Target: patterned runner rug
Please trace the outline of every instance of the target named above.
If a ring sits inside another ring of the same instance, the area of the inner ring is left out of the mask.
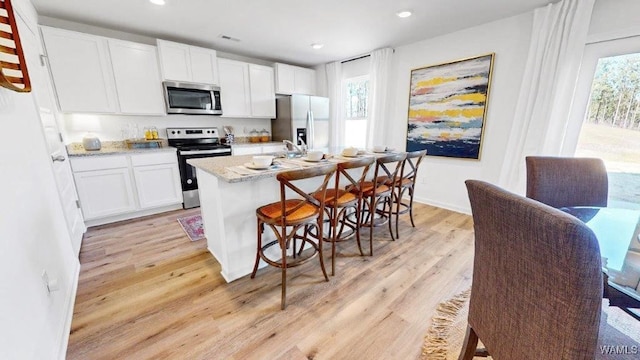
[[[195,241],[200,240],[205,238],[201,215],[195,215],[191,216],[179,218],[177,220],[183,229],[190,239],[191,241]]]

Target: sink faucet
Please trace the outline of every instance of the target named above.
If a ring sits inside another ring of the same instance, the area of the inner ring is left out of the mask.
[[[306,144],[300,139],[298,139],[302,142],[302,146],[300,146],[289,140],[283,140],[283,142],[287,147],[288,150],[292,148],[294,148],[299,152],[302,154],[305,154],[306,152]]]

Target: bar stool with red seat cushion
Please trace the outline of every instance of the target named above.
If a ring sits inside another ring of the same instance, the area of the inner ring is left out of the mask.
[[[361,190],[370,167],[375,160],[373,157],[363,157],[338,164],[335,179],[335,187],[327,190],[325,205],[325,209],[329,216],[330,226],[327,238],[332,244],[332,269],[331,274],[335,276],[336,243],[350,238],[355,235],[360,253],[363,255],[360,239],[360,225],[362,203],[363,199]],[[355,179],[348,171],[355,169],[362,169],[359,178]],[[343,178],[347,180],[349,189],[356,189],[359,191],[348,191],[339,184]],[[318,198],[321,194],[315,193],[314,197]],[[345,234],[345,226],[347,229]],[[353,221],[351,219],[355,217]]]
[[[255,278],[260,259],[264,260],[269,265],[280,268],[282,273],[281,292],[281,309],[284,310],[286,306],[286,272],[287,268],[299,266],[318,255],[321,269],[326,281],[329,281],[324,265],[322,247],[323,222],[326,191],[329,180],[336,170],[336,164],[332,164],[324,166],[288,171],[280,173],[276,177],[280,184],[280,201],[262,206],[256,210],[257,222],[257,250],[255,263],[251,278]],[[321,184],[313,193],[320,195],[316,197],[311,196],[293,183],[310,178],[323,177]],[[277,239],[264,245],[262,243],[262,234],[265,224],[271,228]],[[265,250],[276,245],[281,248],[281,258],[276,260],[266,257]],[[302,255],[306,245],[311,245],[312,252]],[[291,198],[289,191],[293,191],[303,198]],[[296,247],[296,240],[302,240],[299,252]],[[291,251],[287,251],[291,246]]]

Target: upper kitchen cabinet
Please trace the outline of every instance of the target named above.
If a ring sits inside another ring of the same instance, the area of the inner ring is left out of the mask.
[[[218,64],[220,75],[221,100],[223,111],[223,117],[264,118],[275,118],[275,105],[274,78],[273,69],[269,67],[232,60],[226,59],[218,59]]]
[[[250,87],[251,109],[251,115],[254,117],[258,117],[275,118],[276,113],[274,83],[274,70],[270,67],[252,64],[248,64]]]
[[[215,50],[204,48],[158,39],[157,42],[163,80],[181,81],[219,85],[218,84],[217,54]]]
[[[95,113],[143,115],[165,115],[161,82],[155,46],[146,45],[54,28],[42,26],[41,29],[50,69],[60,110],[67,113]]]
[[[275,92],[278,94],[285,94],[289,95],[294,94],[316,95],[315,76],[315,70],[281,63],[275,63],[275,75],[276,79],[275,84]]]
[[[165,111],[159,70],[157,61],[156,50],[154,46],[112,39],[108,39],[108,44],[115,81],[120,109],[121,113],[159,115],[164,115]]]
[[[52,76],[60,110],[64,112],[97,113],[115,113],[118,109],[115,86],[109,57],[107,44],[104,38],[86,34],[42,26],[41,28],[50,70]]]

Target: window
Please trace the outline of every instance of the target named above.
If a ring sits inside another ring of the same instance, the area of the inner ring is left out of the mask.
[[[602,158],[606,165],[609,179],[609,205],[616,207],[640,208],[640,166],[638,162],[638,157],[640,153],[640,53],[633,53],[619,56],[603,57],[598,60],[592,85],[587,114],[582,127],[575,155],[581,156]]]
[[[368,104],[369,82],[369,75],[345,79],[343,82],[343,104],[344,110],[343,114],[345,121],[345,145],[363,148],[366,146],[366,142],[368,118]]]

